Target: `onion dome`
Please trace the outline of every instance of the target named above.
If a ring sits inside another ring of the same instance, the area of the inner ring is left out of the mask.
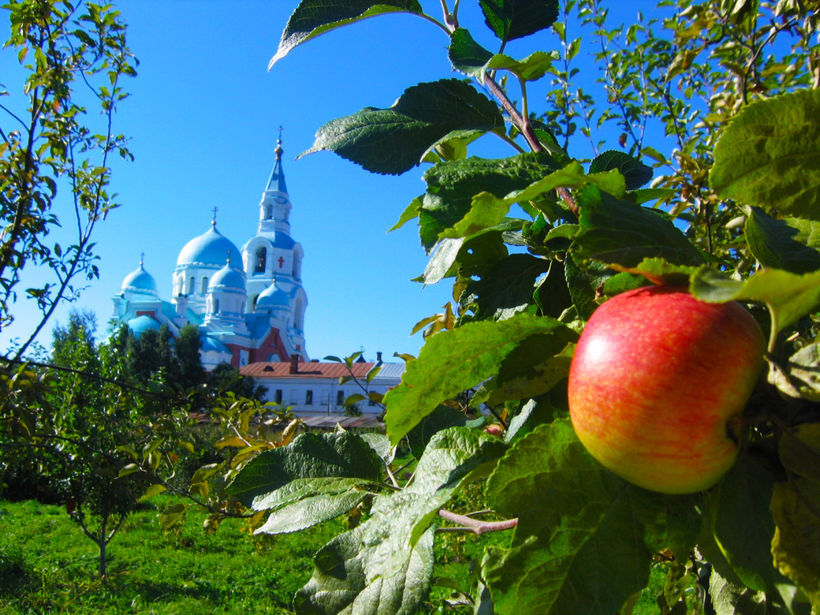
[[[278,287],[275,279],[267,288],[258,295],[256,303],[256,310],[262,310],[278,308],[290,308],[290,297],[285,291]]]
[[[201,350],[205,352],[213,352],[230,354],[229,348],[223,343],[217,339],[210,336],[203,336],[201,339]]]
[[[212,267],[221,267],[225,262],[227,258],[236,263],[242,262],[240,253],[236,246],[228,239],[218,232],[214,221],[208,231],[190,240],[180,251],[177,261],[177,267],[188,265]]]
[[[139,337],[143,333],[148,330],[159,330],[161,327],[159,322],[147,315],[140,315],[128,321],[127,324],[130,330],[131,330],[135,337]]]
[[[246,279],[243,271],[233,268],[229,259],[220,270],[215,273],[209,283],[209,290],[213,290],[219,287],[227,289],[236,289],[244,292],[246,288]]]
[[[138,295],[142,295],[154,298],[159,298],[158,288],[155,280],[152,275],[145,271],[142,259],[138,268],[126,276],[123,281],[121,287],[121,291],[129,296]]]

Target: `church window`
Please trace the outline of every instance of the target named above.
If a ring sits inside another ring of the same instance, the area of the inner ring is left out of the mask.
[[[250,309],[255,310],[256,308],[257,301],[258,299],[258,295],[254,295],[251,302],[252,308]]]
[[[273,216],[273,208],[272,204],[268,204],[265,209],[265,218],[270,220]]]
[[[201,293],[203,294],[207,293],[208,285],[208,280],[207,276],[203,276],[201,286]]]
[[[188,283],[188,294],[190,295],[194,293],[195,285],[195,277],[191,276]]]
[[[254,273],[261,273],[265,271],[266,265],[266,248],[260,247],[256,252],[256,262],[255,266]]]
[[[282,403],[283,396],[283,392],[282,389],[276,389],[275,392],[275,397],[274,399],[275,403],[280,404]]]
[[[214,299],[214,313],[219,313],[220,309],[220,306],[219,299]]]
[[[336,402],[336,406],[340,406],[344,405],[344,399],[345,399],[343,390],[339,390],[337,391]]]
[[[313,403],[313,391],[311,390],[307,390],[305,394],[305,405],[312,405]]]

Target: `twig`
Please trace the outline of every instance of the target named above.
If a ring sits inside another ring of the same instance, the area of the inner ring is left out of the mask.
[[[518,518],[516,518],[493,522],[476,520],[468,516],[455,513],[442,508],[439,512],[439,516],[452,522],[460,524],[461,527],[453,528],[441,528],[441,529],[453,531],[469,531],[477,535],[481,535],[488,532],[503,531],[516,527],[518,523]]]

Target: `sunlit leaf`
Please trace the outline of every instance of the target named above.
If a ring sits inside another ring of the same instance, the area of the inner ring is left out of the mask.
[[[559,329],[564,329],[564,325],[555,320],[544,317],[540,318],[522,314],[514,318],[498,322],[474,322],[452,330],[439,333],[428,339],[417,359],[408,363],[400,384],[385,395],[385,403],[388,409],[385,419],[387,431],[392,443],[397,443],[403,436],[441,403],[467,389],[477,385],[496,374],[502,361],[526,339],[534,335],[547,335]]]
[[[745,236],[753,255],[765,267],[784,270],[799,274],[811,272],[820,269],[820,252],[796,239],[800,234],[799,230],[789,225],[787,221],[775,219],[769,216],[759,208],[752,207],[745,223]]]
[[[719,196],[780,213],[793,215],[814,220],[820,220],[820,89],[799,91],[752,103],[740,111],[721,136],[714,151],[715,162],[709,177],[710,185]]]
[[[479,0],[488,27],[492,30],[499,39],[506,43],[511,40],[527,36],[549,27],[555,22],[558,16],[558,0]]]
[[[475,130],[487,132],[503,126],[503,121],[497,106],[467,83],[454,79],[445,79],[434,82],[422,83],[407,89],[391,108],[383,109],[368,107],[352,115],[330,121],[319,129],[312,147],[302,155],[324,150],[329,150],[364,167],[368,171],[385,174],[400,174],[419,164],[425,151],[452,131]]]
[[[269,63],[269,68],[286,55],[295,47],[304,42],[331,30],[366,18],[388,13],[399,12],[421,13],[422,9],[417,0],[348,0],[341,2],[330,0],[302,0],[291,15],[283,33],[276,53]]]

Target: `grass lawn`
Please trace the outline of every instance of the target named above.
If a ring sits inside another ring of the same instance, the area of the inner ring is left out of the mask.
[[[25,613],[68,613],[72,614],[123,613],[189,614],[210,613],[287,613],[294,593],[312,574],[314,552],[342,529],[341,523],[328,523],[306,532],[278,537],[263,536],[253,537],[242,531],[244,524],[241,520],[227,520],[214,535],[202,530],[203,513],[189,514],[181,532],[164,535],[160,529],[155,508],[147,507],[131,516],[109,546],[109,574],[106,583],[96,578],[97,548],[69,518],[62,507],[44,505],[31,501],[13,503],[0,501],[0,614]]]
[[[97,553],[95,545],[86,538],[61,507],[29,501],[11,503],[0,500],[0,615],[62,613],[74,615],[112,613],[173,614],[185,615],[289,613],[293,593],[309,579],[313,569],[312,554],[344,528],[341,521],[328,522],[304,532],[279,536],[250,536],[241,520],[226,520],[215,534],[208,534],[201,528],[205,515],[196,511],[187,515],[184,527],[178,533],[162,534],[154,504],[163,503],[162,495],[131,516],[109,546],[109,575],[105,583],[96,577]],[[484,545],[489,541],[499,545],[507,542],[509,532],[481,537],[447,532],[437,539],[435,572],[441,583],[467,587],[469,560],[480,561]],[[663,587],[663,575],[653,574],[654,592],[647,592],[635,612],[642,615],[660,612],[651,596]],[[443,600],[450,596],[450,589],[435,586],[430,600],[418,613],[442,613]],[[446,611],[465,615],[473,610],[463,607]]]

